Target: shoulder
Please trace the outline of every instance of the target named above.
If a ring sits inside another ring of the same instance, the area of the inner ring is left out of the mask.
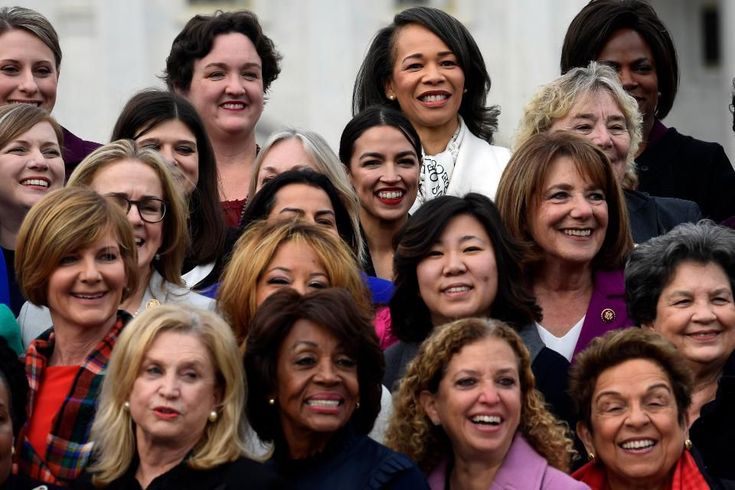
[[[392,450],[365,436],[360,436],[360,444],[352,458],[362,459],[372,467],[371,475],[366,488],[384,488],[403,489],[426,488],[426,480],[424,476],[412,460],[405,455]]]
[[[722,146],[718,143],[705,141],[686,135],[679,133],[674,127],[668,128],[662,139],[652,147],[648,148],[640,155],[639,159],[643,161],[649,159],[654,160],[662,157],[673,158],[678,161],[689,160],[695,158],[698,165],[707,164],[716,164],[726,162],[729,164],[729,160],[726,155]]]
[[[465,135],[460,147],[460,155],[463,153],[470,153],[473,159],[482,158],[489,158],[495,162],[504,165],[510,158],[511,154],[509,149],[507,148],[491,144],[473,134],[468,130]]]
[[[540,488],[544,490],[587,490],[591,489],[588,485],[553,467],[548,466],[543,476],[543,480]]]
[[[649,196],[651,200],[655,203],[657,210],[665,225],[672,227],[684,222],[695,222],[702,218],[700,207],[693,201],[670,197]]]
[[[269,466],[247,458],[240,458],[230,463],[227,463],[225,469],[225,478],[226,488],[243,488],[243,483],[247,481],[247,488],[256,489],[277,489],[284,488],[285,483]]]

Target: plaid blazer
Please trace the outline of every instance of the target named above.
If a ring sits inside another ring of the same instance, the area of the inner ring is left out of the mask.
[[[84,470],[90,457],[93,444],[89,439],[90,430],[96,410],[96,403],[112,349],[123,327],[132,317],[120,309],[117,314],[117,321],[104,338],[87,357],[75,376],[71,389],[52,423],[52,429],[47,438],[46,454],[42,455],[37,454],[27,437],[27,433],[35,404],[43,400],[36,400],[48,361],[53,351],[55,340],[53,329],[49,329],[30,344],[25,356],[25,367],[30,389],[27,406],[28,420],[19,435],[17,444],[18,464],[19,473],[36,481],[50,484],[66,486],[76,479]]]

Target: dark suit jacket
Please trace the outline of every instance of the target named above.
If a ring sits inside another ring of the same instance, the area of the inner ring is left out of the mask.
[[[664,234],[680,223],[689,222],[695,223],[703,218],[701,212],[696,202],[675,198],[651,196],[647,193],[631,190],[625,190],[624,194],[629,217],[632,236],[635,243],[642,243],[651,238]]]
[[[64,141],[63,142],[63,158],[65,165],[66,178],[68,178],[77,165],[89,154],[102,145],[98,143],[83,140],[64,128],[62,128]]]

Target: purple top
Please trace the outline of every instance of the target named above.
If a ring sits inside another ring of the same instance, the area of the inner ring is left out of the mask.
[[[79,163],[89,154],[97,148],[101,146],[99,143],[83,140],[75,135],[65,128],[62,128],[64,141],[63,142],[63,158],[65,165],[65,171],[67,179]]]
[[[535,451],[520,433],[516,433],[514,439],[504,460],[488,490],[589,490],[589,486],[574,479],[570,476],[555,468],[551,467],[543,457]],[[431,490],[444,490],[446,478],[447,461],[443,460],[428,476],[428,482]]]

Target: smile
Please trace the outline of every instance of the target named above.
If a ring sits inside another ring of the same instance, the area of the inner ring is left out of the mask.
[[[446,293],[451,294],[455,294],[467,292],[471,290],[471,287],[464,285],[460,285],[462,286],[453,286],[448,288],[443,291]]]
[[[502,421],[501,417],[497,416],[487,415],[478,415],[470,418],[473,424],[491,425],[495,426],[499,425]]]
[[[78,298],[78,299],[89,300],[93,300],[102,298],[106,293],[107,292],[100,292],[96,293],[71,293],[72,296]]]
[[[591,235],[592,231],[592,229],[588,228],[584,229],[565,229],[564,228],[563,233],[568,236],[583,237],[587,237]]]
[[[387,200],[391,200],[400,199],[403,197],[404,193],[403,191],[397,190],[395,191],[379,191],[377,194],[380,199]]]
[[[51,185],[47,180],[36,178],[30,178],[21,180],[20,184],[24,186],[35,187],[40,187],[47,188]]]
[[[618,445],[622,448],[626,450],[636,450],[647,449],[652,447],[656,445],[656,441],[649,439],[642,439],[638,440],[634,440],[625,442]]]
[[[26,100],[9,100],[10,105],[11,104],[26,104],[33,105],[37,107],[39,107],[40,106],[42,102],[40,101]]]
[[[142,247],[145,243],[145,239],[138,237],[135,238],[135,243],[138,248]]]
[[[315,407],[332,408],[336,408],[342,404],[342,400],[332,400],[316,399],[306,400],[306,405]]]
[[[447,100],[449,98],[449,94],[426,94],[428,95],[423,95],[419,97],[419,98],[422,102],[431,103],[441,102]]]
[[[226,102],[228,103],[224,103],[219,107],[230,110],[241,110],[245,108],[245,104],[240,102]]]

